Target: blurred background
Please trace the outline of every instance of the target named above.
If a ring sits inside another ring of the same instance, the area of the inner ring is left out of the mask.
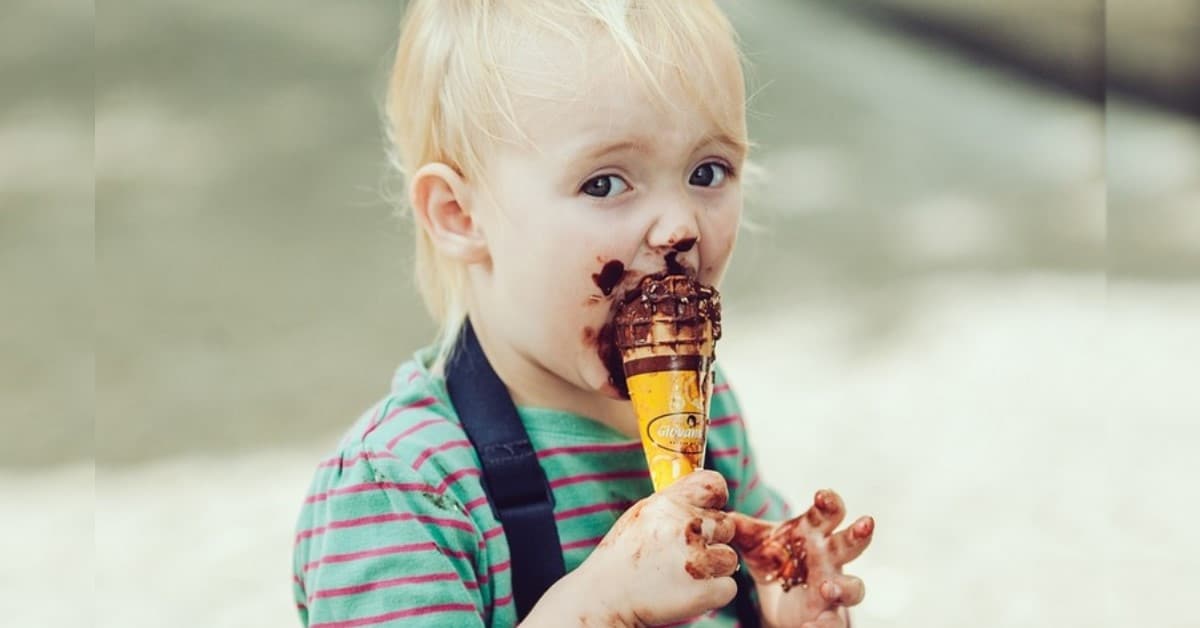
[[[727,4],[752,66],[751,128],[763,177],[748,193],[748,223],[724,289],[728,331],[720,357],[740,390],[765,476],[799,505],[824,485],[840,490],[854,514],[876,515],[878,539],[853,569],[869,586],[855,626],[1190,626],[1200,542],[1190,532],[1200,497],[1189,483],[1200,410],[1200,4],[1186,0],[1016,0],[990,3],[943,0],[759,0]],[[8,0],[0,27],[0,411],[0,556],[0,610],[10,626],[295,626],[289,583],[292,525],[315,463],[359,412],[384,394],[391,370],[429,339],[432,331],[410,281],[411,231],[384,199],[399,188],[384,166],[379,104],[403,2],[237,3],[129,0],[99,10],[76,0]]]

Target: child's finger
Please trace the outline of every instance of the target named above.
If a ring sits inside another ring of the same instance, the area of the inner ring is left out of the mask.
[[[709,544],[726,544],[731,542],[735,533],[735,524],[732,518],[728,517],[725,513],[717,511],[704,518],[702,529],[703,535]]]
[[[686,475],[663,492],[664,495],[671,495],[682,500],[691,505],[707,509],[722,509],[728,500],[728,489],[725,479],[720,473],[709,470],[699,470]]]
[[[729,604],[737,594],[737,585],[735,580],[731,577],[714,577],[704,582],[703,592],[699,597],[702,605],[706,608],[711,609],[720,608]]]
[[[838,574],[831,579],[823,582],[820,587],[820,593],[828,603],[850,607],[859,604],[865,596],[865,586],[862,580],[854,576]]]
[[[843,520],[845,515],[845,508],[841,499],[832,489],[823,489],[816,492],[813,505],[804,516],[807,523],[814,529],[818,530],[827,535],[832,533]]]
[[[802,624],[802,628],[842,628],[846,625],[838,611],[835,609],[822,611],[815,620]]]
[[[739,558],[736,552],[730,547],[726,545],[714,545],[693,552],[686,564],[685,568],[692,577],[698,579],[714,578],[731,576],[738,568]]]
[[[855,521],[850,527],[833,535],[829,539],[828,549],[831,561],[834,565],[841,566],[857,558],[869,545],[873,537],[874,527],[874,519],[869,516],[864,516]]]

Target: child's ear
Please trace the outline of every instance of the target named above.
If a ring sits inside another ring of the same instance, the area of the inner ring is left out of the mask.
[[[419,226],[428,234],[437,249],[448,256],[468,264],[481,262],[487,259],[488,255],[486,240],[480,226],[473,218],[470,211],[469,189],[465,181],[457,171],[443,163],[430,163],[420,168],[411,179],[409,187],[409,199]]]

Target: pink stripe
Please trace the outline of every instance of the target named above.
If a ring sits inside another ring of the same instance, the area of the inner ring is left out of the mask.
[[[464,506],[465,510],[469,512],[474,509],[488,503],[488,500],[486,496],[483,496],[467,502]]]
[[[370,482],[365,482],[314,494],[306,498],[305,503],[310,504],[325,500],[331,497],[377,490],[394,489],[392,490],[409,491],[438,492],[432,487],[423,483]]]
[[[393,454],[386,452],[363,451],[348,459],[341,456],[336,456],[323,461],[318,466],[318,468],[340,467],[343,468],[351,467],[363,460],[370,459],[398,459]]]
[[[305,611],[306,613],[308,609],[307,607],[304,603],[300,602],[296,602],[296,606],[298,610]]]
[[[350,628],[381,623],[392,620],[444,612],[463,611],[475,612],[476,608],[473,604],[459,603],[447,603],[420,607],[390,612],[385,614],[333,622],[327,622],[311,624],[309,628]]]
[[[738,447],[735,446],[723,449],[714,449],[710,451],[713,458],[736,456],[740,451]]]
[[[754,490],[758,485],[760,481],[760,476],[756,473],[747,487],[747,491],[750,492]]]
[[[513,602],[513,594],[510,594],[503,597],[499,598],[494,601],[494,607],[499,607],[504,606]]]
[[[640,442],[636,442],[610,443],[566,446],[549,448],[537,452],[538,458],[544,458],[562,454],[607,453],[626,451],[639,451],[643,448]]]
[[[444,442],[443,444],[424,450],[413,462],[412,465],[414,469],[418,468],[430,457],[436,453],[445,451],[456,448],[471,447],[470,441],[463,439]]]
[[[435,492],[441,494],[451,484],[464,477],[472,476],[477,477],[482,477],[482,472],[480,469],[467,467],[459,470],[447,475],[439,485]]]
[[[446,556],[463,559],[473,559],[474,555],[467,551],[463,550],[457,550],[438,546],[438,550]]]
[[[741,421],[741,417],[737,414],[733,414],[710,420],[710,427],[717,427]]]
[[[744,467],[748,466],[750,461],[748,456],[743,455],[741,462],[741,466]]]
[[[422,420],[414,425],[407,428],[402,432],[387,442],[387,449],[393,449],[399,441],[427,426],[442,422],[452,424],[449,420],[443,417]],[[387,415],[379,424],[382,425],[401,413],[409,410],[428,407],[436,403],[436,399],[432,397],[428,397],[412,404],[394,410]]]
[[[726,393],[730,391],[730,385],[727,383],[715,386],[712,393],[714,396]]]
[[[363,435],[368,434],[372,431],[379,425],[384,414],[388,409],[391,403],[390,399],[386,402],[381,404],[378,410],[374,415],[369,423],[367,428]]]
[[[433,542],[422,542],[409,544],[388,546],[367,550],[338,554],[330,554],[308,563],[302,568],[306,572],[321,565],[355,561],[366,558],[389,555],[443,549]]]
[[[597,537],[589,538],[576,541],[562,545],[564,551],[569,550],[592,547],[598,544],[604,537],[602,535]]]
[[[296,536],[296,544],[306,539],[336,529],[342,529],[384,523],[416,520],[418,522],[459,529],[469,532],[476,532],[470,524],[460,521],[410,513],[387,513],[345,520],[335,520],[324,526],[319,526],[299,532]]]
[[[373,422],[363,434],[364,437],[369,434],[382,425],[404,412],[414,409],[424,408],[434,404],[438,401],[435,397],[430,396],[403,405],[388,411],[386,416]]]
[[[487,574],[484,574],[479,581],[480,584],[486,584],[499,573],[509,570],[511,567],[511,560],[507,560],[500,563],[490,566]]]
[[[406,381],[410,383],[420,377],[422,373],[418,370],[414,370],[408,377]]]
[[[649,475],[647,470],[629,470],[624,471],[584,474],[563,477],[550,481],[551,488],[556,488],[567,485],[584,482],[602,480],[633,479],[649,479]]]
[[[604,511],[622,510],[628,506],[628,502],[608,502],[580,507],[563,511],[555,515],[555,519],[559,521]]]
[[[498,526],[484,533],[483,537],[486,541],[499,536],[503,533],[503,528]]]
[[[756,518],[762,517],[769,509],[770,503],[766,501],[752,516]]]
[[[318,599],[348,595],[352,595],[376,590],[409,584],[414,584],[452,580],[460,580],[458,573],[434,573],[415,576],[409,576],[369,582],[338,588],[326,589],[315,592],[309,599],[310,602]]]

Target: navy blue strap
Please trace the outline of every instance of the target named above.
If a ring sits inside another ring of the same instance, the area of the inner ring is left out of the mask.
[[[758,607],[751,594],[755,589],[755,584],[747,569],[743,565],[733,576],[737,586],[737,593],[732,603],[741,628],[761,628],[761,618]],[[710,450],[706,449],[705,458],[705,469],[717,470]]]
[[[471,324],[467,320],[456,349],[446,367],[446,378],[449,395],[466,433],[481,461],[484,484],[491,507],[502,525],[509,547],[514,601],[519,621],[525,618],[547,589],[566,573],[553,510],[553,494],[507,389],[487,360]],[[750,595],[755,586],[744,568],[734,574],[739,588],[734,604],[741,627],[757,628],[761,625],[758,609]],[[705,467],[716,469],[709,455]]]
[[[484,484],[491,507],[502,525],[509,545],[514,601],[519,621],[525,617],[548,588],[566,573],[553,511],[554,501],[549,485],[506,387],[496,374],[483,352],[469,320],[464,327],[459,345],[446,367],[447,388],[453,404],[465,430],[481,461]]]

